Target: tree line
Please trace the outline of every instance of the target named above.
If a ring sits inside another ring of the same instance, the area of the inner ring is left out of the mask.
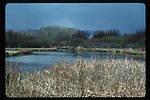
[[[44,27],[38,30],[29,30],[24,32],[20,32],[10,31],[6,32],[5,37],[5,46],[8,47],[29,47],[27,48],[34,47],[52,47],[67,46],[71,46],[75,47],[79,46],[88,47],[94,47],[113,48],[126,48],[130,47],[135,48],[145,48],[145,29],[140,29],[132,33],[127,33],[123,35],[120,34],[119,30],[115,29],[107,30],[106,31],[100,30],[94,31],[92,36],[91,36],[89,31],[85,31],[77,29],[71,28],[66,28],[57,26],[55,27]]]

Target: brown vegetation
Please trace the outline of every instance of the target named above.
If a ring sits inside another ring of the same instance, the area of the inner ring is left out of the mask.
[[[46,69],[42,71],[35,70],[34,73],[21,73],[20,69],[18,64],[13,65],[11,64],[6,64],[6,84],[6,96],[9,97],[87,97],[91,96],[94,97],[144,97],[146,93],[145,80],[146,82],[145,71],[145,63],[134,60],[122,59],[118,60],[112,59],[113,60],[107,59],[109,60],[104,60],[100,61],[94,60],[89,61],[83,60],[72,63],[65,63],[61,65],[56,65],[50,69]]]

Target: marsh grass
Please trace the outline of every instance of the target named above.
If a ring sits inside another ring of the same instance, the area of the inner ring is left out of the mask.
[[[132,60],[124,59],[114,59],[100,60],[92,60],[88,61],[84,59],[79,60],[81,61],[77,61],[73,63],[70,63],[58,64],[51,68],[43,70],[44,71],[39,71],[35,69],[34,73],[21,73],[19,66],[19,64],[6,64],[5,67],[5,78],[6,96],[9,97],[144,97],[146,93],[146,89],[145,85],[146,80],[145,71],[146,68],[145,63],[141,62],[131,59]]]

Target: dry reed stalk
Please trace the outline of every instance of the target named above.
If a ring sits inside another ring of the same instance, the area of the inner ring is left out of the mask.
[[[80,61],[78,61],[74,63],[66,63],[57,65],[50,69],[47,69],[40,72],[36,70],[32,73],[21,74],[21,73],[18,66],[14,64],[12,64],[6,65],[6,96],[11,97],[90,97],[141,97],[145,96],[146,91],[145,88],[145,83],[146,79],[145,74],[145,64],[141,62],[139,62],[135,60],[130,60],[126,59],[118,60],[112,59],[111,62],[109,60],[105,60],[97,61],[99,60],[94,60],[88,61],[83,59]],[[17,68],[16,70],[14,66],[18,67]]]

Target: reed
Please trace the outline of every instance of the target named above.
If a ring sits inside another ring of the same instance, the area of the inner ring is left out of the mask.
[[[20,69],[19,68],[19,64],[6,64],[5,67],[6,74],[5,76],[6,96],[9,97],[144,97],[146,93],[146,89],[145,85],[146,79],[145,71],[146,67],[144,62],[141,62],[136,60],[130,59],[132,60],[126,59],[113,59],[101,60],[101,61],[93,59],[93,60],[88,61],[84,59],[81,59],[81,60],[70,63],[58,64],[51,68],[41,71],[35,70],[34,73],[21,73]]]

